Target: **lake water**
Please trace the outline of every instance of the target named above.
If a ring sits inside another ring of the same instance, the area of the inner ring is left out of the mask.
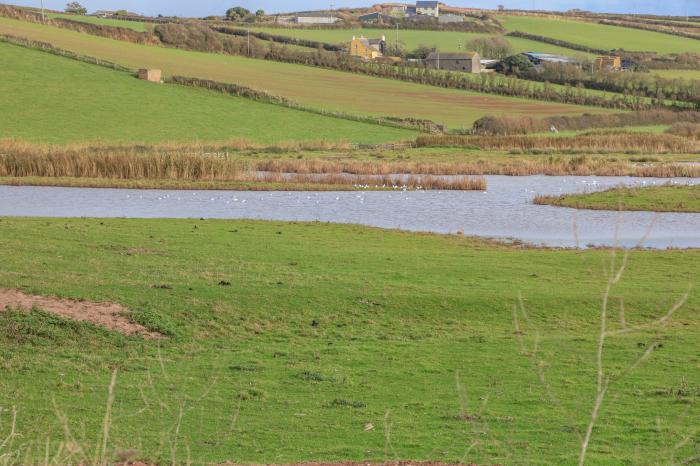
[[[634,246],[646,236],[643,246],[656,248],[679,247],[700,247],[700,214],[684,213],[618,212],[580,210],[531,204],[536,194],[552,195],[600,190],[619,185],[651,185],[672,182],[680,184],[699,184],[700,179],[663,179],[616,177],[487,176],[488,191],[330,192],[260,192],[95,189],[44,187],[18,187],[0,186],[0,216],[93,217],[254,219],[351,223],[386,228],[443,233],[462,232],[466,235],[521,240],[529,243],[553,246]]]

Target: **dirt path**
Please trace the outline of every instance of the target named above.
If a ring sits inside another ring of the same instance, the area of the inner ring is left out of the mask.
[[[128,309],[118,304],[110,303],[98,303],[53,297],[30,295],[17,290],[5,289],[0,289],[0,312],[9,308],[19,308],[28,310],[34,307],[53,314],[72,320],[88,322],[128,335],[140,335],[146,338],[159,338],[163,336],[158,333],[149,331],[141,325],[132,321],[128,316]]]

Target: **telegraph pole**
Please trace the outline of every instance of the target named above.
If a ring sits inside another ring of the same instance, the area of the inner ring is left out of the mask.
[[[250,31],[248,28],[247,33],[247,56],[250,57]]]
[[[41,11],[42,23],[46,22],[45,21],[44,0],[41,0]]]
[[[397,22],[396,27],[396,36],[395,47],[398,54],[399,46],[399,25]]]

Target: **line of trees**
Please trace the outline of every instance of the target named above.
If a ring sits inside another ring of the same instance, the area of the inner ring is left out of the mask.
[[[536,81],[575,86],[582,86],[589,89],[620,93],[639,95],[659,100],[669,100],[689,103],[696,108],[700,108],[700,81],[692,80],[664,78],[650,73],[624,73],[602,70],[595,70],[593,66],[568,64],[564,63],[546,63],[536,70],[532,67],[528,68],[520,68],[512,67],[505,71],[510,71],[521,78]],[[503,61],[503,66],[507,66],[509,58]]]

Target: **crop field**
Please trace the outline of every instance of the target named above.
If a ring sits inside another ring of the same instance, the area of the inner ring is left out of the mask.
[[[294,140],[302,141],[321,140],[372,143],[415,138],[416,133],[412,131],[328,117],[203,90],[171,85],[160,85],[138,80],[128,74],[5,43],[0,43],[0,60],[6,66],[0,67],[0,92],[3,96],[3,105],[14,110],[0,113],[0,138],[22,138],[30,141],[63,143],[91,140],[114,141],[179,141],[244,139],[265,143],[275,143]]]
[[[368,29],[313,29],[255,27],[251,29],[271,34],[298,38],[336,44],[344,44],[349,43],[353,36],[363,36],[373,38],[386,35],[388,41],[393,44],[396,39],[396,30],[389,28],[385,30],[372,28]],[[407,50],[411,51],[422,45],[433,47],[445,52],[466,50],[468,42],[479,37],[488,37],[493,35],[486,34],[445,31],[399,30],[399,41]],[[544,53],[563,54],[571,55],[573,51],[569,49],[520,38],[502,36],[511,43],[515,52],[539,51]],[[587,56],[589,54],[575,52],[580,55]]]
[[[534,116],[573,114],[604,111],[596,108],[536,101],[447,89],[316,68],[240,57],[201,53],[158,47],[151,47],[91,36],[57,28],[0,18],[0,32],[30,39],[49,42],[60,48],[104,59],[135,68],[161,68],[166,75],[182,75],[238,84],[280,95],[311,107],[361,115],[410,117],[431,120],[454,127],[468,127],[477,119],[487,114],[522,114]]]
[[[0,389],[0,438],[8,436],[14,406],[18,436],[0,454],[23,463],[40,463],[48,455],[60,464],[107,461],[124,456],[165,463],[287,463],[306,460],[391,460],[404,458],[477,463],[570,464],[578,457],[579,435],[585,430],[594,403],[596,379],[595,352],[609,251],[537,250],[453,236],[399,233],[355,226],[245,221],[0,218],[0,288],[18,288],[28,293],[118,303],[129,308],[133,319],[166,338],[143,340],[39,312],[0,311]],[[697,427],[699,295],[694,292],[666,324],[607,337],[604,361],[612,381],[591,441],[589,464],[653,464],[683,462],[698,446],[692,434]],[[620,282],[612,288],[608,328],[613,332],[622,329],[618,308],[624,300],[628,328],[660,319],[697,281],[698,251],[633,251]],[[652,347],[651,356],[626,374],[625,369]],[[116,369],[112,403],[107,403],[110,378]],[[513,312],[521,295],[524,312]],[[104,450],[100,445],[105,429],[109,431]],[[58,450],[70,440],[72,449]]]
[[[65,19],[82,22],[99,25],[118,27],[132,29],[138,32],[145,32],[148,25],[150,24],[136,21],[131,21],[108,18],[93,17],[89,16],[74,15],[55,13],[47,13],[46,17]]]
[[[630,51],[651,51],[663,54],[689,52],[700,53],[700,41],[661,33],[614,26],[603,25],[591,22],[577,21],[558,18],[549,18],[533,16],[526,16],[504,15],[499,17],[508,31],[519,31],[562,40],[573,43],[606,50],[620,48]]]

